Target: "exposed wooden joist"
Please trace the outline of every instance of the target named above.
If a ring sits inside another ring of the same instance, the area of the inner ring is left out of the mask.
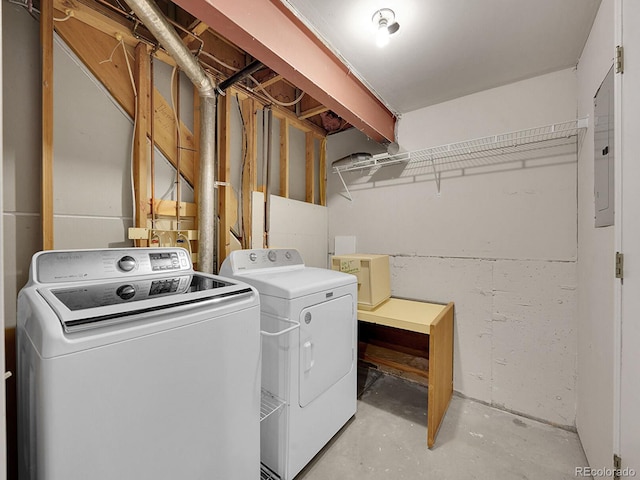
[[[281,75],[277,75],[265,81],[260,83],[260,85],[262,88],[266,88],[269,86],[282,80],[282,76]]]
[[[307,132],[305,136],[305,160],[306,182],[306,202],[311,203],[315,203],[315,172],[314,137],[311,132]]]
[[[194,36],[199,37],[209,28],[205,23],[200,21],[196,21],[189,29]],[[185,33],[182,35],[182,39],[187,47],[189,47],[196,43],[196,39],[191,35]]]
[[[114,38],[122,38],[125,44],[133,48],[141,41],[135,37],[131,31],[132,23],[114,13],[108,15],[103,11],[97,11],[98,5],[93,8],[82,2],[75,0],[53,0],[54,7],[63,16],[66,9],[73,13],[73,18],[65,22],[59,22],[56,26],[57,31],[61,25],[77,21],[90,26],[99,31]],[[160,60],[171,65],[175,64],[172,58],[162,50],[158,50],[155,54]]]
[[[265,64],[376,141],[394,140],[395,117],[350,71],[282,2],[275,0],[231,1],[225,0],[175,0],[178,4],[194,16],[205,22],[214,30]],[[273,34],[273,25],[277,25],[278,35]]]
[[[272,105],[273,115],[281,121],[286,118],[289,122],[289,124],[306,133],[308,132],[312,132],[317,135],[322,137],[326,136],[327,132],[318,126],[308,121],[298,119],[295,113],[282,107],[276,105]]]
[[[54,119],[53,104],[54,100],[53,83],[53,4],[52,0],[42,0],[40,4],[40,31],[42,71],[42,173],[41,184],[41,212],[42,246],[43,250],[49,250],[54,248],[53,187],[53,151]]]
[[[148,179],[148,166],[149,148],[147,140],[147,133],[149,129],[150,111],[150,54],[145,44],[139,43],[135,50],[135,80],[137,92],[136,100],[137,104],[137,119],[134,135],[134,155],[133,162],[134,200],[136,207],[135,227],[146,228],[149,211],[149,206],[147,189]],[[138,246],[146,246],[146,241],[138,239]]]
[[[297,117],[301,120],[307,119],[308,118],[319,114],[325,112],[329,110],[327,107],[321,105],[317,107],[301,112],[301,114]]]
[[[289,186],[290,182],[289,171],[290,173],[289,154],[289,120],[285,118],[280,121],[280,197],[289,198],[290,192]]]

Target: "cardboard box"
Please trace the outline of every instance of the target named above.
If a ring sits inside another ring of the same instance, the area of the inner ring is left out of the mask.
[[[356,275],[358,279],[358,308],[366,310],[372,310],[391,297],[389,255],[361,254],[351,254],[332,257],[331,264],[331,269]]]

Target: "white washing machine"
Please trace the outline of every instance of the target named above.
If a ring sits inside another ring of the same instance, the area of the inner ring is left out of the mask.
[[[180,248],[143,248],[42,252],[33,256],[29,281],[18,297],[17,347],[18,351],[18,447],[20,480],[129,480],[222,479],[245,480],[259,478],[260,360],[260,322],[258,293],[251,286],[232,280],[194,272],[187,251]]]
[[[357,322],[356,318],[357,280],[355,276],[326,269],[306,267],[299,253],[292,249],[271,249],[267,250],[241,250],[232,252],[222,265],[221,275],[237,279],[254,286],[260,293],[262,331],[262,387],[265,392],[284,401],[284,408],[261,421],[261,462],[283,480],[292,480],[300,471],[344,425],[356,413],[357,367]]]

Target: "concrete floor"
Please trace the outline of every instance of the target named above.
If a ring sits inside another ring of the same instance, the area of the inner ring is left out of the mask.
[[[359,388],[362,393],[359,399],[357,414],[294,480],[332,480],[369,479],[373,480],[462,479],[575,479],[575,467],[587,465],[577,434],[512,414],[454,395],[432,451],[426,448],[426,407],[427,389],[423,386],[367,368],[360,370]]]

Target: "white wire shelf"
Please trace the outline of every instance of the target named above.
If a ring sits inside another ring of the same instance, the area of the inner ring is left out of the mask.
[[[439,193],[440,189],[440,172],[447,170],[483,166],[499,163],[496,158],[504,155],[524,152],[542,148],[541,144],[549,143],[556,146],[575,142],[580,133],[588,127],[588,119],[584,118],[517,131],[495,135],[393,155],[382,154],[356,160],[348,163],[334,166],[332,171],[339,176],[351,200],[351,196],[342,174],[346,172],[384,167],[389,165],[406,164],[405,169],[413,169],[429,167],[435,175]]]
[[[261,480],[280,480],[280,477],[273,472],[267,467],[263,464],[261,464],[260,479]]]
[[[264,389],[262,389],[261,393],[261,397],[260,420],[261,422],[274,413],[281,409],[285,405],[285,401],[281,399]]]

